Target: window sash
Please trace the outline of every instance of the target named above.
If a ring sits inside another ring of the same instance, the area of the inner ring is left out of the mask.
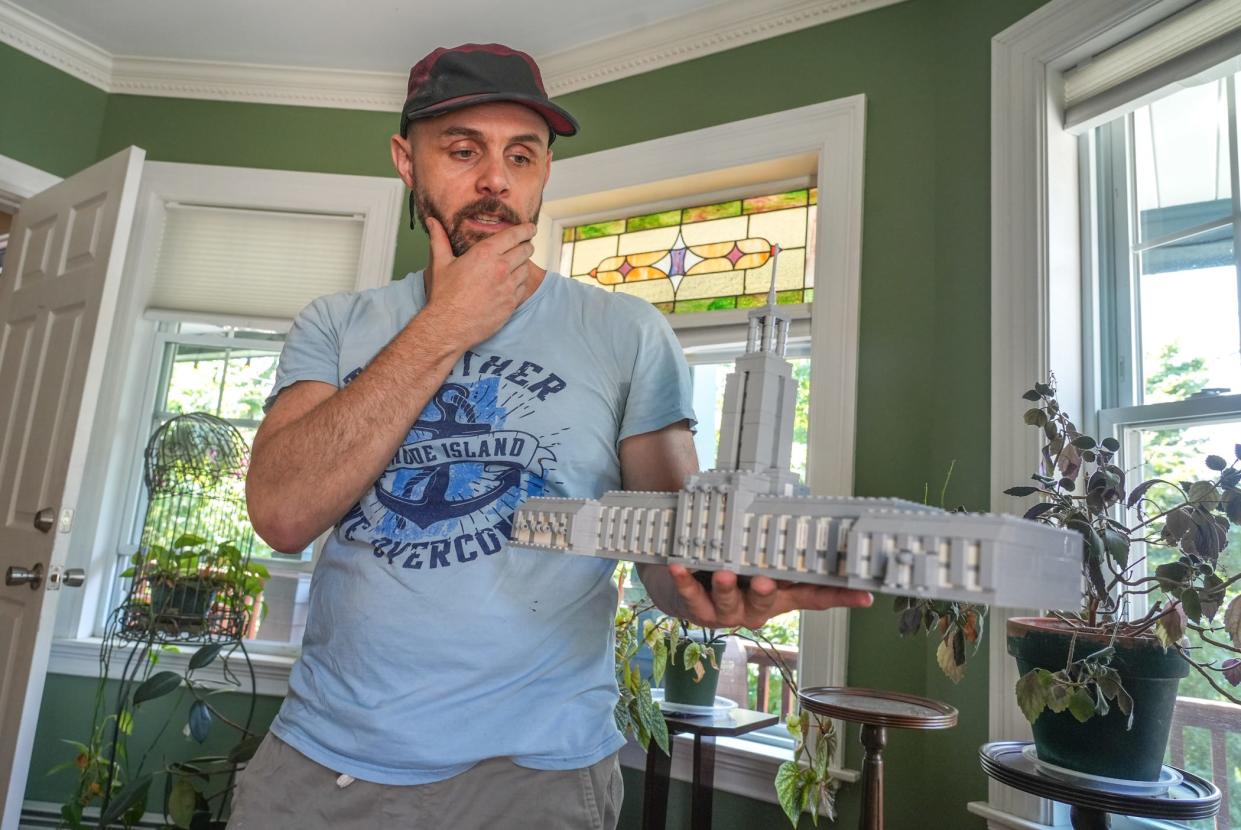
[[[1093,390],[1088,383],[1085,412],[1098,412],[1101,424],[1102,410],[1139,408],[1144,395],[1144,369],[1140,327],[1141,301],[1141,253],[1216,228],[1232,225],[1234,237],[1234,264],[1237,274],[1238,311],[1241,315],[1241,177],[1237,111],[1237,86],[1234,76],[1227,78],[1229,152],[1231,175],[1232,209],[1228,217],[1144,241],[1137,240],[1138,214],[1134,153],[1134,117],[1132,112],[1078,139],[1087,162],[1081,168],[1088,181],[1083,187],[1094,199],[1093,210],[1082,210],[1083,261],[1093,269],[1094,281],[1084,280],[1086,326],[1098,325],[1098,333],[1085,332],[1084,376],[1096,379]]]
[[[162,405],[166,399],[172,366],[168,356],[169,348],[178,345],[208,346],[226,349],[244,349],[279,354],[284,340],[270,340],[205,333],[185,333],[175,330],[175,323],[163,322],[153,338],[138,425],[137,447],[144,448],[157,425],[173,415]],[[123,599],[122,581],[118,575],[128,564],[128,559],[136,551],[145,516],[146,494],[142,483],[143,463],[142,453],[137,453],[126,474],[129,492],[124,502],[124,516],[114,564],[115,570],[107,575],[108,590],[101,606],[102,616],[96,625],[96,634],[101,637],[106,620]],[[309,557],[300,560],[282,556],[254,555],[253,559],[266,565],[273,575],[290,576],[313,573],[323,541],[319,540],[314,543]],[[301,644],[270,642],[258,640],[246,643],[254,651],[285,654]],[[232,426],[253,427],[262,422],[257,420],[224,418]],[[243,328],[253,322],[248,320],[223,320],[218,323]]]

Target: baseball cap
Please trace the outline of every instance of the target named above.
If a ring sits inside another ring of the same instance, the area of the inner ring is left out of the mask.
[[[549,143],[558,135],[574,136],[579,128],[577,121],[566,111],[550,101],[544,88],[538,66],[529,54],[498,44],[478,44],[470,43],[451,48],[437,48],[411,68],[407,90],[407,98],[402,109],[400,133],[406,135],[411,121],[482,103],[504,101],[522,104],[538,112],[550,127]]]

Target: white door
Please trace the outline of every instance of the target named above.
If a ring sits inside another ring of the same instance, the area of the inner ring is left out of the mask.
[[[0,588],[0,829],[17,829],[47,667],[59,589],[50,579],[65,563],[75,504],[85,472],[86,439],[93,420],[134,211],[145,150],[131,147],[28,199],[15,217],[0,283],[0,569],[6,577]],[[38,571],[38,577],[20,583],[27,573]]]

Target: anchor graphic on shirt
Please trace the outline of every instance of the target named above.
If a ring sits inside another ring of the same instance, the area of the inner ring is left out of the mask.
[[[539,474],[543,473],[543,463],[555,458],[533,435],[514,431],[496,431],[490,423],[474,423],[475,413],[469,401],[469,389],[459,384],[450,383],[442,386],[410,432],[428,437],[400,448],[396,460],[374,487],[375,498],[388,510],[423,529],[442,521],[467,516],[499,500],[521,484],[523,470],[536,461]],[[483,465],[483,474],[473,482],[487,488],[471,496],[453,499],[448,494],[454,466],[465,463]],[[402,469],[411,473],[401,484],[398,492],[384,487],[384,481]],[[421,495],[413,495],[421,485]]]

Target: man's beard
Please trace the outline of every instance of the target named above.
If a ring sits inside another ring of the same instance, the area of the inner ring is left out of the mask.
[[[426,221],[427,217],[435,218],[447,233],[454,256],[460,257],[475,244],[494,234],[464,227],[465,220],[480,214],[488,214],[504,222],[515,224],[521,224],[523,220],[508,206],[494,197],[485,197],[462,208],[455,213],[451,221],[447,220],[442,212],[433,203],[425,190],[415,185],[413,191],[419,221],[425,232],[430,233]],[[530,222],[537,223],[541,207],[541,199],[534,211]]]

